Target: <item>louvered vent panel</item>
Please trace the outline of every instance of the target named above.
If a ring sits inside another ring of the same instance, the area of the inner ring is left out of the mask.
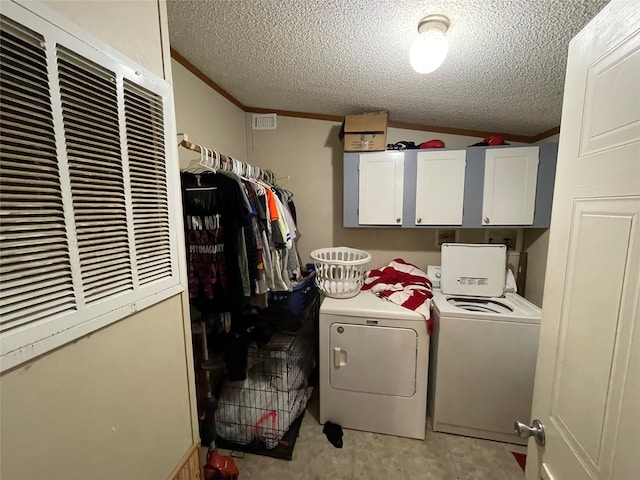
[[[44,47],[40,36],[2,16],[0,23],[0,174],[2,181],[0,196],[0,330],[6,331],[21,325],[76,310],[65,226],[52,119],[51,103]]]
[[[124,184],[119,133],[116,85],[113,73],[62,47],[58,47],[58,65],[66,142],[83,286],[86,303],[90,304],[132,289],[133,283],[128,239]]]
[[[126,128],[132,195],[137,265],[140,285],[171,276],[171,257],[168,198],[166,179],[166,168],[163,105],[161,97],[125,80],[125,106]]]

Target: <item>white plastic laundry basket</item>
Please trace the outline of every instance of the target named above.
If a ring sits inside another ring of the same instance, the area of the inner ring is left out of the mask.
[[[368,252],[347,247],[335,247],[318,249],[311,252],[310,256],[314,261],[316,272],[316,286],[329,297],[338,298],[348,298],[356,296],[362,287],[364,280],[364,267],[371,260],[371,256]]]

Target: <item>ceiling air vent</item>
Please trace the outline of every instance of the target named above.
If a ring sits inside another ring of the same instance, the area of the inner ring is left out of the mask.
[[[275,130],[277,126],[277,116],[276,112],[271,114],[252,114],[252,130]]]

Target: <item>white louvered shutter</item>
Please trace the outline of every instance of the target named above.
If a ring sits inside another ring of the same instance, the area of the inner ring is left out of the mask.
[[[0,46],[0,186],[0,323],[3,333],[26,323],[49,318],[54,315],[75,310],[76,304],[73,287],[59,176],[45,53],[41,36],[3,17]]]
[[[85,302],[88,304],[133,288],[133,278],[128,239],[125,190],[118,113],[118,106],[115,74],[59,46],[57,56],[64,125],[65,144],[68,161],[76,232]]]
[[[3,3],[0,29],[0,372],[183,291],[178,262],[184,247],[179,240],[181,234],[177,158],[167,139],[173,128],[173,108],[169,84],[106,47],[83,42],[82,31],[66,32],[30,10],[47,8],[40,5]]]
[[[130,178],[137,268],[139,283],[143,285],[171,275],[169,208],[167,189],[167,172],[165,152],[163,100],[157,95],[126,80],[124,80],[124,96],[127,146]]]

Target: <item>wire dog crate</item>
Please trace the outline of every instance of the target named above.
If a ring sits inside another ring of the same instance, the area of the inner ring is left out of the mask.
[[[264,446],[268,450],[278,446],[291,426],[304,410],[310,395],[308,380],[314,365],[314,350],[313,337],[302,333],[295,335],[276,334],[267,345],[260,348],[254,346],[249,348],[248,359],[247,378],[243,381],[232,382],[227,380],[223,385],[218,400],[218,405],[215,415],[216,432],[219,438],[238,445]]]

